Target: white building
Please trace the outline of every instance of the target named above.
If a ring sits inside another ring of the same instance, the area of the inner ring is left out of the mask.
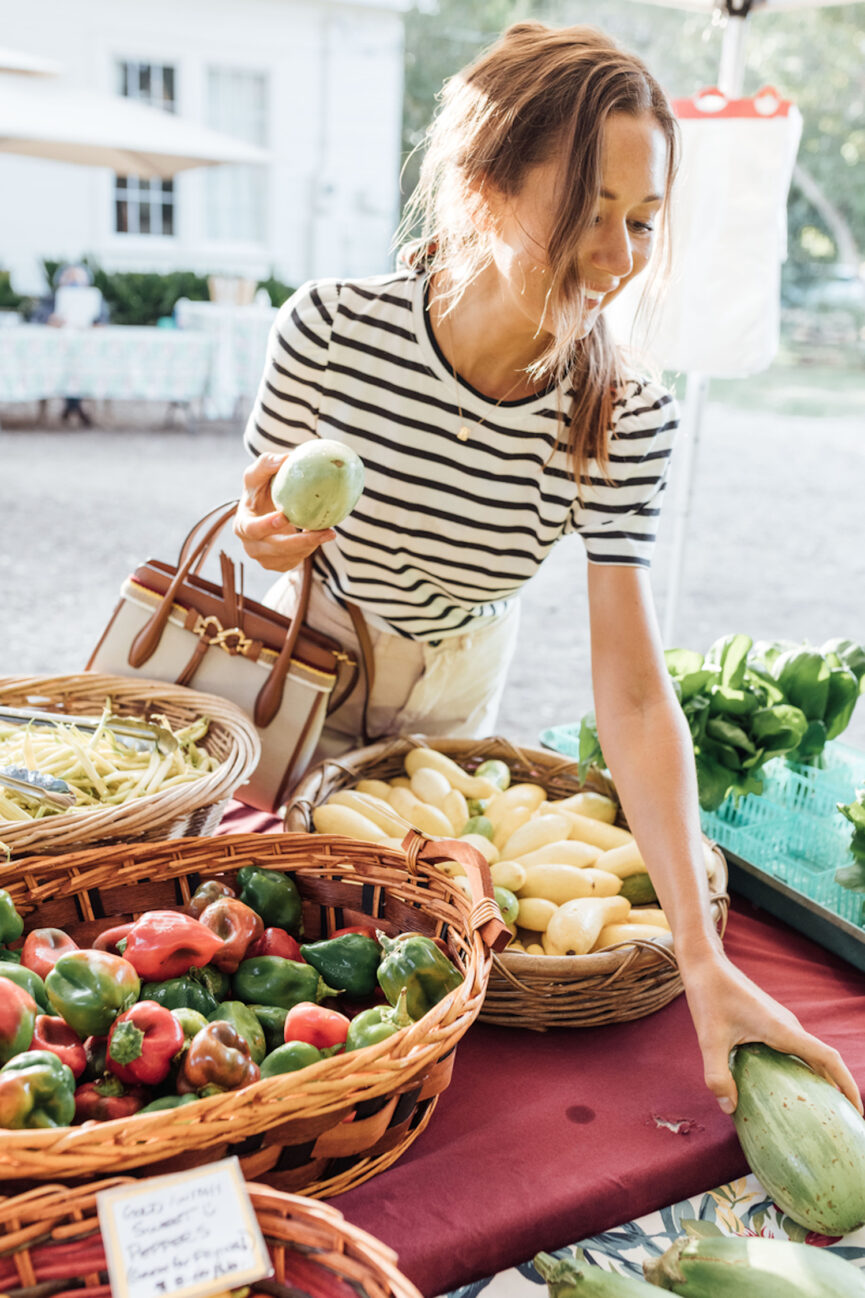
[[[295,286],[311,276],[372,274],[392,266],[390,244],[397,219],[403,72],[403,12],[410,0],[74,0],[3,0],[2,44],[61,63],[63,76],[88,87],[143,99],[267,149],[268,165],[197,168],[166,182],[119,178],[109,170],[0,154],[0,269],[10,269],[18,292],[41,291],[40,258],[71,259],[90,253],[108,270],[164,271],[179,269],[260,279],[270,273]]]

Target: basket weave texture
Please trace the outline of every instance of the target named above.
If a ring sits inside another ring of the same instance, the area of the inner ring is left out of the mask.
[[[437,1096],[450,1082],[455,1046],[480,1011],[492,960],[484,936],[492,942],[503,932],[485,862],[476,852],[479,882],[474,902],[431,862],[450,856],[418,834],[407,836],[405,852],[333,836],[247,834],[102,848],[58,857],[29,858],[0,869],[0,886],[7,889],[25,922],[25,933],[35,927],[61,927],[83,947],[98,933],[150,910],[184,906],[202,879],[218,878],[232,885],[238,869],[250,864],[290,874],[301,893],[306,941],[340,927],[372,921],[387,934],[414,931],[444,938],[452,959],[464,974],[463,982],[419,1020],[382,1042],[173,1110],[49,1130],[0,1132],[0,1182],[89,1178],[141,1168],[147,1173],[169,1172],[236,1154],[247,1179],[265,1179],[277,1188],[324,1198],[343,1192],[391,1164],[428,1123]]]
[[[495,955],[480,1020],[502,1026],[542,1030],[552,1027],[585,1027],[632,1020],[654,1012],[673,1000],[683,989],[671,938],[630,943],[595,954],[561,957],[528,955],[505,951]],[[496,758],[508,763],[513,783],[530,782],[542,784],[551,800],[568,797],[585,788],[617,798],[612,783],[598,771],[582,782],[577,763],[556,753],[517,746],[501,736],[474,740],[404,736],[368,746],[338,759],[319,764],[295,787],[285,815],[288,832],[309,832],[313,810],[338,789],[350,787],[362,779],[390,779],[405,774],[404,757],[412,747],[425,746],[445,753],[471,774],[485,760]],[[728,907],[726,862],[720,850],[712,843],[714,868],[709,881],[713,919],[721,935],[724,931]],[[620,813],[617,823],[626,825]]]
[[[419,1292],[398,1269],[396,1254],[379,1240],[346,1221],[337,1209],[310,1199],[277,1191],[263,1184],[250,1183],[246,1186],[274,1268],[272,1279],[255,1283],[252,1290],[284,1298],[294,1298],[298,1293],[327,1294],[337,1298],[420,1298]],[[96,1197],[99,1192],[125,1183],[129,1178],[113,1178],[75,1189],[58,1185],[45,1185],[13,1197],[0,1198],[0,1288],[6,1294],[46,1283],[53,1298],[110,1298],[105,1253],[97,1215]]]
[[[75,851],[85,846],[120,841],[159,840],[211,834],[216,828],[234,791],[249,778],[260,757],[260,742],[252,721],[235,705],[219,697],[167,683],[86,672],[81,675],[0,677],[0,704],[10,707],[33,707],[67,717],[100,715],[107,697],[111,699],[114,712],[147,720],[162,713],[174,729],[185,726],[204,715],[210,719],[210,728],[201,746],[221,763],[216,769],[190,782],[116,806],[94,807],[55,814],[38,820],[16,822],[0,821],[0,837],[13,858],[45,852],[57,853]]]

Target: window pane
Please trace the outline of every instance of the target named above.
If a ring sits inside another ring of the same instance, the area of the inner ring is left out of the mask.
[[[174,234],[174,210],[172,204],[163,204],[161,209],[162,215],[162,234],[170,236]]]
[[[173,109],[175,100],[175,72],[173,67],[165,65],[162,69],[162,98],[164,107]]]
[[[169,197],[173,200],[174,193],[172,180],[161,181],[162,193],[163,197]]]
[[[115,188],[118,195],[122,193],[125,195],[127,191],[128,177],[118,175],[115,178]]]
[[[128,206],[125,200],[118,200],[115,205],[115,230],[119,233],[128,233]]]
[[[151,214],[149,202],[145,200],[139,207],[138,216],[138,232],[142,234],[147,234],[151,233]]]
[[[151,68],[149,64],[140,64],[138,67],[139,97],[143,99],[149,99],[151,94]]]
[[[123,61],[119,65],[118,69],[119,73],[119,92],[121,96],[128,97],[129,93],[129,66],[127,62]]]

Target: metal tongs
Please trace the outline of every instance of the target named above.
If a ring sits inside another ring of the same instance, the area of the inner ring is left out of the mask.
[[[93,733],[101,729],[108,730],[121,744],[138,751],[153,749],[164,755],[174,752],[179,746],[179,742],[171,731],[154,723],[114,716],[90,717],[0,706],[0,721],[13,725],[30,725],[42,728],[54,728],[65,725]]]
[[[0,786],[7,789],[27,801],[39,805],[47,806],[54,810],[63,811],[75,805],[76,799],[72,792],[65,793],[48,789],[37,783],[10,775],[4,771],[0,770]]]

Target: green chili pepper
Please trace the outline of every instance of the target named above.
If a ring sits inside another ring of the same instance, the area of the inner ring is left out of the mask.
[[[261,916],[265,927],[280,927],[297,936],[303,932],[301,898],[293,879],[288,874],[253,866],[244,866],[238,872],[239,899]]]
[[[198,1101],[200,1097],[193,1093],[181,1095],[166,1095],[150,1102],[137,1111],[142,1114],[175,1109]]]
[[[301,953],[305,960],[317,970],[329,985],[339,988],[350,997],[362,999],[372,995],[377,986],[376,975],[381,958],[381,949],[374,939],[359,933],[348,933],[341,936],[301,946]]]
[[[183,1008],[195,1009],[206,1018],[217,1007],[218,1001],[202,983],[188,975],[183,976],[161,982],[149,982],[142,985],[139,998],[153,1000],[171,1010]]]
[[[172,1008],[171,1012],[180,1024],[187,1042],[193,1038],[208,1022],[207,1017],[198,1011],[186,1006]],[[140,999],[147,999],[143,995]]]
[[[346,1051],[358,1049],[368,1045],[376,1044],[388,1038],[413,1021],[406,1008],[407,990],[402,988],[396,1006],[375,1006],[363,1011],[352,1019],[349,1027],[345,1045]]]
[[[332,1048],[323,1051],[306,1042],[294,1041],[280,1046],[267,1055],[261,1064],[261,1077],[264,1078],[296,1071],[322,1060],[334,1052]]]
[[[75,1114],[74,1094],[76,1083],[72,1070],[53,1053],[48,1051],[25,1051],[6,1063],[0,1070],[0,1127],[18,1130],[62,1127],[70,1124]]]
[[[418,1020],[431,1008],[462,983],[463,976],[431,938],[415,933],[404,934],[392,939],[380,931],[378,937],[384,953],[378,972],[378,981],[391,1005],[396,1006],[403,988],[407,991],[406,1009],[412,1020]]]
[[[288,1009],[285,1007],[260,1004],[252,1004],[248,1007],[254,1012],[264,1032],[268,1054],[284,1043],[284,1030]]]
[[[23,932],[24,922],[17,910],[10,894],[4,889],[0,888],[0,943],[7,944],[20,938]]]
[[[232,980],[234,997],[248,1005],[262,1003],[280,1006],[289,1009],[303,1001],[319,1002],[328,996],[336,995],[339,989],[328,986],[313,965],[292,961],[284,957],[270,956],[259,956],[242,962]]]
[[[103,951],[83,949],[71,952],[60,957],[46,976],[45,989],[54,1012],[61,1015],[80,1037],[106,1035],[118,1015],[131,1006],[139,997],[140,979],[132,965],[121,957]]]
[[[53,1010],[49,1001],[45,985],[41,977],[33,971],[21,965],[3,961],[0,965],[0,979],[4,978],[16,983],[27,991],[33,998],[42,1013],[52,1014]]]
[[[223,1020],[229,1022],[248,1045],[251,1058],[255,1063],[260,1064],[267,1053],[266,1038],[262,1027],[253,1009],[243,1002],[236,1000],[228,1000],[220,1003],[209,1017],[209,1021]]]

